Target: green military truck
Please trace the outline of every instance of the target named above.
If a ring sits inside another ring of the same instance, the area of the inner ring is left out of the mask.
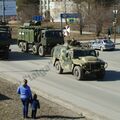
[[[63,70],[66,71],[72,72],[76,79],[80,80],[84,80],[87,73],[88,74],[93,74],[99,79],[103,79],[105,74],[105,68],[107,67],[107,63],[106,63],[102,60],[98,58],[98,54],[99,55],[94,49],[78,47],[66,45],[58,45],[54,47],[52,53],[52,63],[53,65],[56,69],[57,73],[61,74],[62,72],[63,74]]]
[[[62,44],[64,43],[64,39],[63,35],[62,30],[56,29],[52,29],[42,28],[39,26],[23,26],[18,29],[18,45],[20,49],[24,52],[27,52],[32,51],[34,55],[35,54],[39,54],[41,56],[45,56],[46,54],[50,54],[51,49],[56,45],[58,44]]]
[[[9,55],[9,51],[11,50],[9,50],[11,39],[11,28],[8,26],[4,25],[0,25],[0,59],[8,59]]]

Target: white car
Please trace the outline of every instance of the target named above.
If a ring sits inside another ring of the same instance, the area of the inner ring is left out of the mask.
[[[101,39],[97,39],[91,43],[91,47],[94,49],[98,49],[102,51],[105,50],[114,50],[115,49],[115,45],[112,41],[108,39],[100,38]]]

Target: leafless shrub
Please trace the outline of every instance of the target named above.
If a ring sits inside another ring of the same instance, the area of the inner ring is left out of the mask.
[[[18,16],[22,23],[23,22],[33,19],[32,18],[32,16],[39,15],[39,5],[35,4],[23,4],[19,6],[20,10],[18,10]]]

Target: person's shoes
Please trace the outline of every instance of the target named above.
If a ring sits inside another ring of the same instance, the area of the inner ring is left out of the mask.
[[[32,117],[32,119],[36,119],[36,117]]]
[[[30,118],[27,116],[22,117],[25,119]]]

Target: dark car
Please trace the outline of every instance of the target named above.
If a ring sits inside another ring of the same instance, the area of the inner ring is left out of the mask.
[[[102,51],[105,50],[114,50],[115,48],[115,44],[109,39],[99,38],[101,39],[97,39],[92,42],[91,41],[91,46],[93,49],[97,49]]]

